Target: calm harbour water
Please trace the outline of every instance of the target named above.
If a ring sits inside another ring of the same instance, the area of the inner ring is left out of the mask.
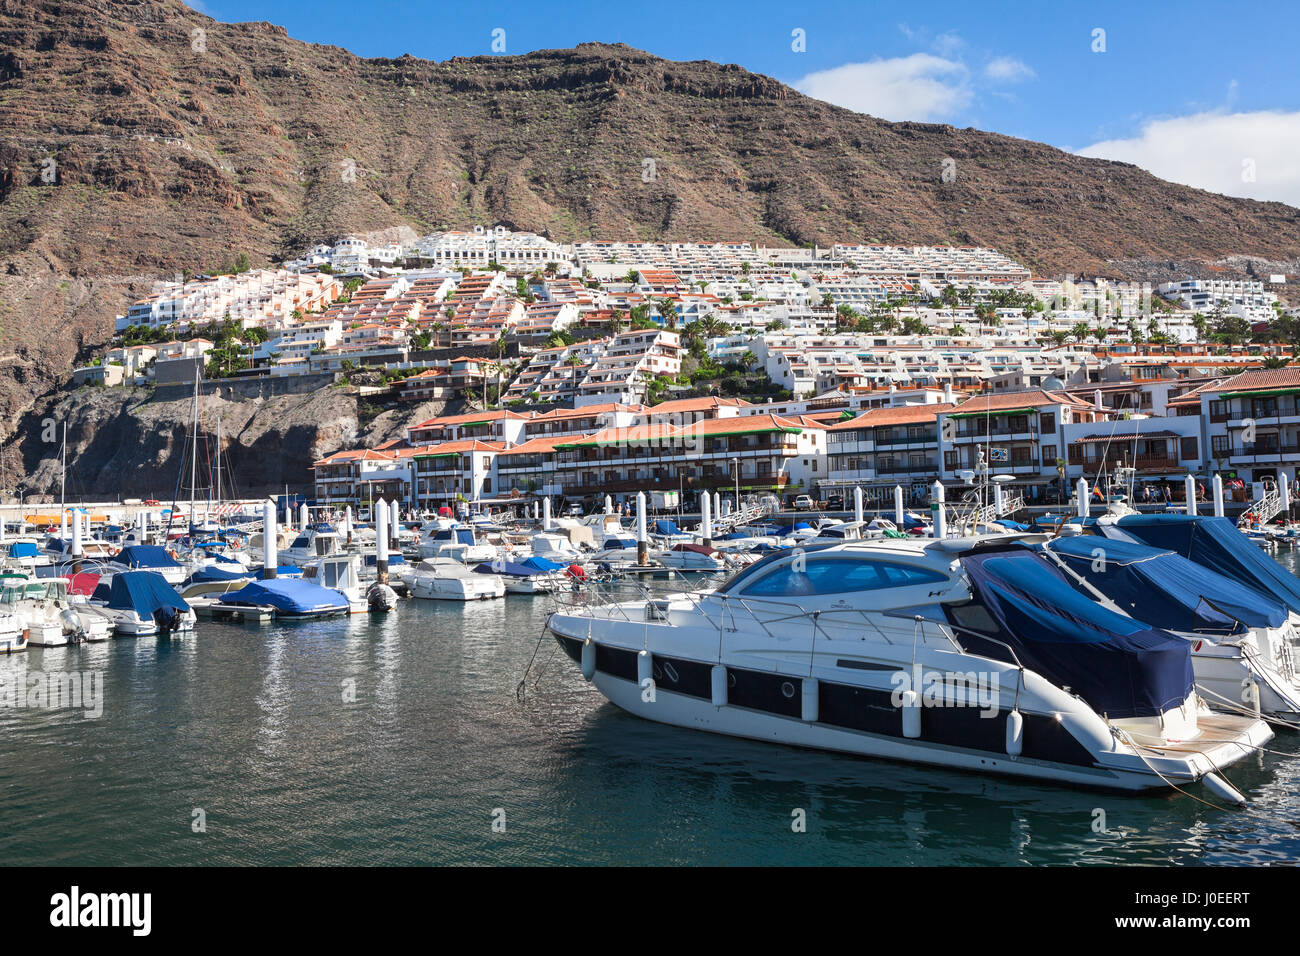
[[[532,657],[549,599],[514,596],[469,606],[408,600],[388,617],[249,627],[200,621],[198,632],[181,640],[125,639],[0,658],[0,678],[13,682],[25,670],[103,672],[104,714],[92,720],[73,710],[0,710],[0,864],[864,864],[1251,864],[1300,861],[1300,760],[1271,753],[1235,766],[1227,776],[1253,800],[1247,811],[1220,812],[1181,796],[1135,797],[1066,789],[753,743],[652,724],[618,711],[585,683],[549,637],[539,647],[523,706],[514,691]],[[1300,734],[1281,732],[1271,747],[1300,757]],[[1095,809],[1104,810],[1109,833],[1092,832]],[[792,832],[794,809],[806,811],[807,832]],[[206,833],[192,830],[197,807],[206,816]],[[504,811],[505,833],[492,832],[496,810]]]

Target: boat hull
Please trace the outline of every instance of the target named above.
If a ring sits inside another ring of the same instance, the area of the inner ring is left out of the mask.
[[[1190,784],[1217,767],[1229,765],[1273,736],[1264,723],[1256,721],[1249,731],[1236,734],[1235,743],[1204,747],[1204,759],[1143,761],[1126,755],[1096,755],[1075,737],[1055,713],[1020,712],[1025,725],[1023,753],[1015,757],[1007,753],[1005,732],[1009,711],[1001,710],[994,718],[981,717],[977,711],[952,708],[924,713],[920,737],[906,737],[900,711],[890,703],[888,693],[853,685],[818,681],[819,720],[804,720],[800,712],[803,678],[727,666],[730,687],[745,686],[748,697],[743,704],[714,705],[710,692],[711,663],[655,657],[656,676],[652,695],[636,679],[637,653],[627,648],[598,645],[591,682],[609,701],[629,713],[659,723],[759,741],[925,765],[1120,791],[1166,790],[1169,782]],[[557,630],[553,617],[550,628],[564,652],[577,663],[581,663],[583,638]],[[677,691],[663,678],[664,662],[676,665]],[[1150,771],[1152,762],[1160,766],[1163,776]]]

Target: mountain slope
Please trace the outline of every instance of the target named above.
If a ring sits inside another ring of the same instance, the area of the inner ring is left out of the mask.
[[[557,237],[751,239],[772,244],[853,241],[985,244],[1005,250],[1043,273],[1145,271],[1239,254],[1280,262],[1300,258],[1300,210],[1173,186],[1129,165],[1080,158],[1034,142],[944,126],[880,121],[808,98],[772,79],[711,62],[672,63],[623,46],[596,45],[517,56],[456,58],[440,64],[409,57],[363,60],[341,49],[300,43],[272,24],[221,24],[170,0],[0,0],[0,415],[7,424],[40,392],[64,379],[78,350],[107,339],[113,315],[160,274],[218,268],[243,250],[257,263],[287,256],[313,240],[405,226],[421,231],[499,221]],[[941,182],[941,164],[952,158],[957,180]],[[655,160],[655,180],[641,178],[645,159]]]

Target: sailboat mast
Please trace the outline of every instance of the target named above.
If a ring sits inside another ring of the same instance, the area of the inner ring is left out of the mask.
[[[197,444],[198,420],[199,375],[196,367],[195,375],[193,409],[193,420],[191,438],[191,477],[190,516],[189,521],[191,529],[194,525],[195,509],[195,498],[197,474]]]
[[[62,425],[61,477],[61,491],[60,496],[61,510],[66,511],[66,420]]]
[[[221,420],[218,415],[217,425],[216,454],[216,498],[219,507],[221,500],[221,456],[222,452],[221,439]]]

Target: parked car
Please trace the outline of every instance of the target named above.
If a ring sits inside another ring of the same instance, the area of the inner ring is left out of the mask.
[[[826,510],[833,511],[844,510],[844,495],[839,493],[828,495],[826,502]]]
[[[794,505],[795,509],[800,510],[815,510],[816,504],[812,498],[808,495],[800,495],[795,498]]]

